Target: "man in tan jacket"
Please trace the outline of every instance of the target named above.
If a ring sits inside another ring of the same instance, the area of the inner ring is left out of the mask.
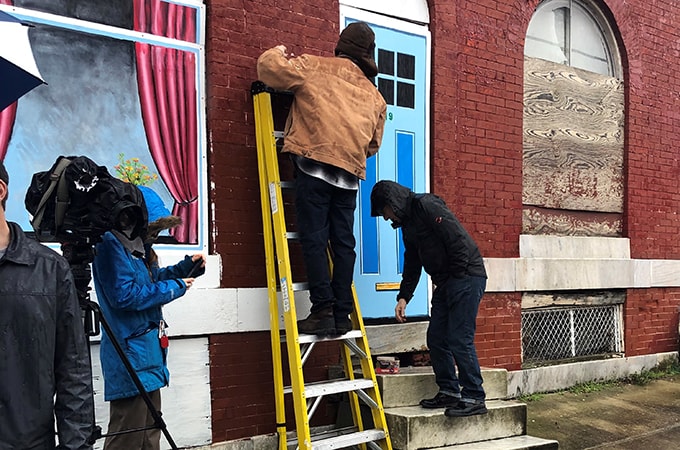
[[[285,45],[279,45],[264,52],[257,61],[258,78],[273,89],[293,91],[294,98],[287,121],[283,151],[291,153],[295,167],[297,228],[300,234],[310,291],[311,313],[307,318],[298,322],[298,332],[319,335],[344,334],[353,328],[348,316],[354,307],[351,288],[355,259],[353,225],[359,179],[365,179],[366,159],[376,153],[381,143],[386,113],[386,103],[372,81],[379,71],[374,60],[375,35],[367,23],[357,22],[349,25],[342,31],[335,49],[335,57],[322,57],[304,54],[298,57],[289,57]],[[329,273],[325,250],[330,242],[333,255],[333,274]]]

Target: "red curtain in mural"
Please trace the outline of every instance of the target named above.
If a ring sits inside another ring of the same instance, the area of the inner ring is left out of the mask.
[[[4,160],[6,154],[14,123],[16,117],[17,103],[15,102],[0,112],[0,161]],[[12,5],[14,0],[0,0],[0,4],[7,5]]]
[[[16,117],[17,103],[15,103],[5,108],[0,114],[0,161],[4,160],[8,147],[14,123]]]
[[[151,154],[161,177],[175,201],[172,213],[182,218],[183,224],[172,231],[173,235],[180,243],[198,243],[198,200],[197,127],[195,53],[136,42],[137,77],[143,121]],[[195,43],[195,9],[158,0],[134,0],[134,30]]]

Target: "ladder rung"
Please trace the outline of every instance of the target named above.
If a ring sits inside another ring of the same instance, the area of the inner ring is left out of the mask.
[[[312,446],[314,450],[328,450],[345,448],[354,445],[377,441],[385,438],[385,433],[383,430],[375,429],[370,429],[349,434],[341,435],[324,439],[317,441],[312,440]]]
[[[295,182],[293,181],[281,181],[280,183],[280,187],[283,189],[294,189],[295,187]]]
[[[292,288],[294,292],[305,291],[309,289],[309,286],[307,282],[293,282],[292,284]],[[280,292],[280,286],[277,286],[277,292]]]
[[[352,330],[344,335],[332,336],[320,336],[305,334],[299,334],[299,344],[307,343],[311,343],[327,341],[334,341],[353,338],[360,338],[362,335],[360,330]]]
[[[310,383],[305,385],[305,394],[306,398],[312,398],[344,392],[349,392],[364,389],[369,389],[374,387],[372,380],[368,379],[346,379],[342,380],[328,381]],[[288,386],[284,388],[284,393],[288,394],[292,392],[292,387]]]
[[[280,131],[274,130],[273,133],[274,137],[277,138],[283,138],[284,136],[284,131]]]
[[[358,431],[357,426],[349,426],[351,427],[336,428],[311,434],[312,445],[313,449],[317,449],[318,442],[323,442],[328,440],[351,435],[358,433],[363,433],[366,431]],[[293,436],[287,440],[287,448],[293,450],[297,448],[297,437]],[[370,448],[380,450],[381,448],[374,443],[374,439],[370,441],[364,441],[359,443],[367,443]],[[382,430],[375,429],[373,430],[366,430],[370,432],[379,432],[375,434],[379,437],[378,433],[382,433],[383,437],[376,438],[376,441],[384,438],[384,433]],[[339,447],[330,447],[333,448],[341,448]]]
[[[297,292],[301,291],[305,291],[309,289],[309,284],[306,282],[294,282],[292,283],[293,291]]]
[[[300,233],[298,232],[286,232],[286,238],[290,240],[299,240],[300,238]]]

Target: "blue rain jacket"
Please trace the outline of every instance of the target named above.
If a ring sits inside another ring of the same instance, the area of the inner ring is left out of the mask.
[[[181,278],[185,278],[192,266],[191,256],[187,256],[176,265],[163,268],[156,266],[149,269],[141,258],[133,256],[112,233],[107,232],[96,246],[96,255],[93,262],[93,278],[99,304],[104,316],[148,393],[168,385],[169,375],[166,362],[167,349],[161,348],[159,337],[159,323],[163,319],[161,306],[185,294],[187,288]],[[109,337],[102,328],[100,355],[105,385],[105,401],[137,396],[139,393]]]

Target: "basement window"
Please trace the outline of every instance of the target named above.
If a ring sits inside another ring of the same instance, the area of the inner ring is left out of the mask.
[[[523,368],[553,364],[557,362],[612,356],[623,352],[623,304],[598,306],[576,306],[534,309],[522,311],[522,352]]]

